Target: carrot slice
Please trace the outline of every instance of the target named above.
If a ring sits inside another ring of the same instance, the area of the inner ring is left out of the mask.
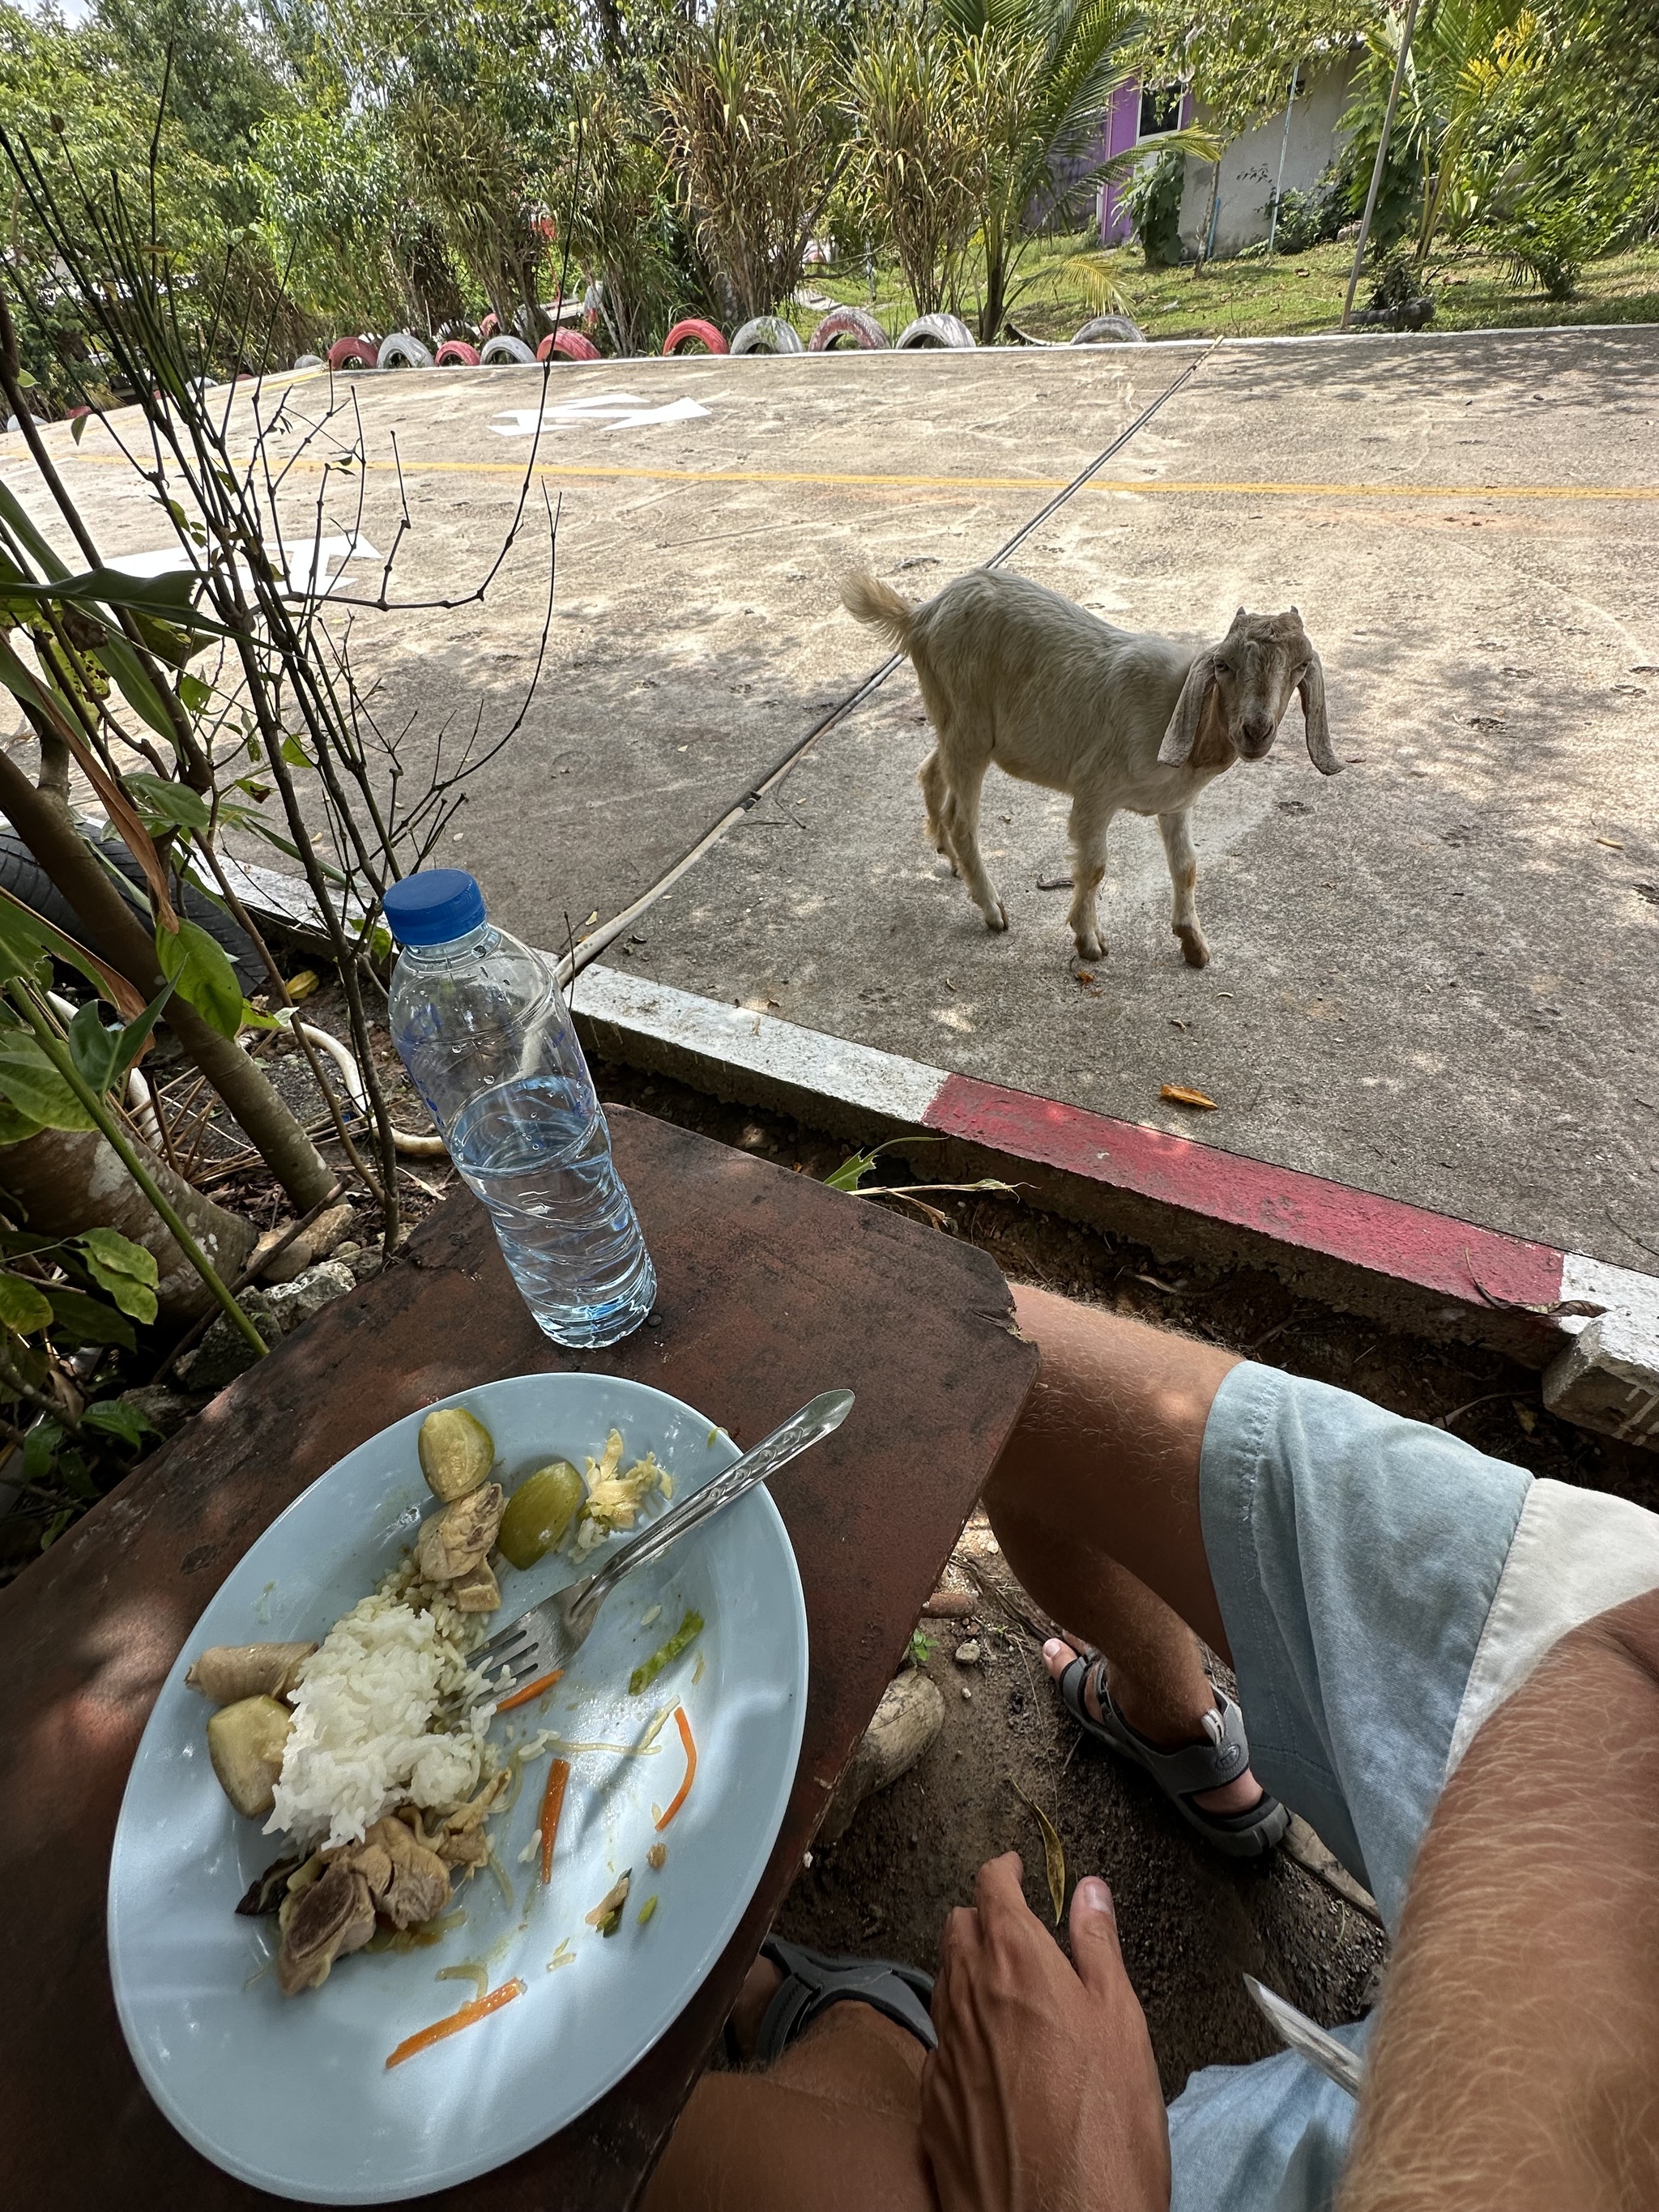
[[[696,1771],[697,1753],[690,1723],[682,1705],[675,1708],[675,1717],[686,1755],[687,1765],[680,1787],[669,1804],[654,1823],[659,1831],[664,1830],[674,1818],[688,1796]]]
[[[468,2027],[523,1994],[526,1984],[517,1978],[485,1996],[463,2005],[459,2010],[404,2040],[385,2061],[386,2069],[390,2069],[462,2029]]]
[[[538,1678],[495,1705],[497,1715],[509,1711],[541,1695],[562,1678],[563,1669],[558,1669]]]
[[[556,1759],[551,1761],[538,1823],[541,1840],[540,1877],[544,1886],[550,1881],[556,1837],[565,1791],[571,1771],[568,1761]]]

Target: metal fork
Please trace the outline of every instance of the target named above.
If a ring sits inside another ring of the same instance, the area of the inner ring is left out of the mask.
[[[486,1696],[498,1700],[564,1667],[585,1641],[606,1597],[631,1570],[656,1558],[691,1528],[711,1517],[840,1426],[854,1402],[852,1392],[836,1389],[816,1397],[723,1472],[682,1500],[617,1551],[606,1564],[520,1616],[470,1656],[470,1663],[491,1683]],[[511,1680],[504,1685],[499,1678],[504,1668]]]

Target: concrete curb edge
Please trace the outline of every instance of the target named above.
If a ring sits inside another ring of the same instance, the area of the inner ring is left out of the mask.
[[[1161,1254],[1267,1267],[1311,1297],[1397,1324],[1482,1342],[1545,1370],[1544,1395],[1553,1412],[1628,1441],[1659,1446],[1659,1279],[1169,1133],[988,1083],[816,1031],[752,1008],[728,1005],[598,963],[584,969],[571,994],[579,1034],[602,1057],[673,1077],[728,1101],[772,1108],[859,1141],[913,1132],[942,1142],[942,1175],[999,1174],[1054,1212],[1129,1237]]]

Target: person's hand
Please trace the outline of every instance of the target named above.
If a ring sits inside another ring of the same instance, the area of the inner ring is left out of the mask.
[[[932,2008],[939,2045],[927,2059],[921,2081],[921,2138],[932,2167],[942,2212],[1168,2212],[1171,2178],[1164,2108],[1144,2014],[1124,1972],[1109,1889],[1094,1876],[1079,1883],[1070,1909],[1071,1964],[1024,1900],[1020,1856],[1013,1853],[988,1863],[978,1875],[975,1908],[957,1908],[947,1920]]]

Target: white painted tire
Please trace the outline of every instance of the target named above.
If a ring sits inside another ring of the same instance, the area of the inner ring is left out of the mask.
[[[896,341],[896,349],[975,349],[976,341],[963,322],[953,314],[941,313],[919,317],[909,325]]]
[[[775,316],[761,316],[750,319],[741,326],[731,342],[730,352],[733,356],[754,352],[775,355],[800,354],[806,349],[798,332],[786,319]]]
[[[1079,329],[1071,342],[1075,347],[1117,343],[1146,343],[1145,335],[1135,323],[1127,316],[1108,314],[1094,318]]]
[[[429,368],[434,366],[434,354],[410,333],[400,331],[391,335],[381,343],[378,356],[378,366],[382,368]]]
[[[486,342],[481,351],[480,359],[483,365],[516,364],[534,364],[536,357],[532,349],[521,339],[514,336],[498,332]]]
[[[305,353],[296,357],[292,368],[296,373],[302,370],[325,366],[322,357],[312,353]]]

